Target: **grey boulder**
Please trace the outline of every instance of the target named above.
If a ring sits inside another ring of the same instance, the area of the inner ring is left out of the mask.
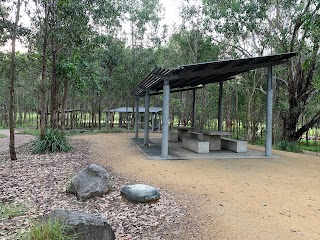
[[[56,220],[61,222],[70,227],[71,228],[67,228],[66,235],[71,236],[76,236],[75,239],[78,240],[115,240],[115,235],[110,225],[100,216],[98,216],[79,211],[59,209],[55,209],[46,217],[49,219]]]
[[[79,198],[83,200],[93,197],[97,196],[101,196],[111,190],[113,184],[108,173],[105,168],[95,164],[91,164],[83,169],[77,174],[72,178],[68,191],[75,194]]]
[[[132,185],[128,185],[124,187],[121,189],[121,193],[125,195],[128,200],[134,202],[139,202],[143,203],[158,200],[160,197],[160,192],[155,188],[151,186],[143,184],[136,184]]]

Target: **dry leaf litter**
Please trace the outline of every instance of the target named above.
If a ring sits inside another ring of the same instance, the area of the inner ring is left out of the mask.
[[[18,239],[22,232],[27,231],[34,220],[57,208],[71,209],[84,211],[95,214],[98,214],[106,218],[116,235],[116,239],[137,239],[141,240],[146,239],[178,239],[181,234],[185,234],[187,230],[191,236],[193,234],[188,225],[185,208],[177,203],[172,195],[171,195],[164,189],[159,189],[161,193],[161,199],[157,202],[150,204],[138,204],[129,202],[122,197],[119,190],[126,185],[133,182],[109,169],[108,170],[114,180],[115,186],[114,190],[101,197],[97,197],[86,201],[80,201],[73,195],[66,193],[66,187],[72,176],[89,163],[90,149],[86,141],[73,140],[72,145],[74,146],[72,151],[68,153],[33,155],[30,152],[31,144],[25,145],[18,149],[18,161],[8,161],[9,157],[8,152],[0,152],[0,202],[16,203],[23,207],[24,211],[22,215],[6,219],[0,219],[0,239]]]

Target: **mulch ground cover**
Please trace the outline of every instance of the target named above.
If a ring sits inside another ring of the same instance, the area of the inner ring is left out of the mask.
[[[97,197],[86,201],[80,201],[73,195],[66,193],[67,186],[72,176],[88,164],[92,154],[87,142],[76,140],[72,141],[73,148],[71,152],[65,153],[34,155],[30,152],[31,144],[25,145],[17,150],[18,161],[10,161],[8,152],[0,152],[0,202],[5,203],[14,203],[19,205],[23,210],[23,214],[7,219],[0,219],[0,239],[19,239],[22,233],[28,231],[32,223],[37,219],[54,209],[58,208],[79,210],[95,214],[99,214],[106,218],[116,235],[116,239],[177,239],[179,235],[186,232],[187,221],[185,208],[177,203],[172,195],[171,195],[164,189],[159,189],[161,193],[161,199],[155,203],[149,204],[139,204],[129,202],[121,196],[120,189],[126,185],[134,182],[122,176],[107,168],[114,180],[114,190],[101,197]]]

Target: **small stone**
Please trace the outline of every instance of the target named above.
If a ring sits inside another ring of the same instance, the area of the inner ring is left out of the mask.
[[[158,200],[160,197],[160,192],[155,188],[151,186],[143,184],[136,184],[132,185],[128,185],[124,187],[121,189],[121,193],[125,195],[128,200],[134,202],[139,202],[143,203]]]

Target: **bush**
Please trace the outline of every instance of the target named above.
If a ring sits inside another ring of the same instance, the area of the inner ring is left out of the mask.
[[[301,152],[299,144],[296,142],[291,142],[283,140],[283,141],[278,142],[276,145],[276,149],[282,150],[284,151],[300,153]]]
[[[67,152],[71,149],[68,138],[66,136],[62,131],[57,129],[53,130],[51,129],[47,129],[44,136],[42,138],[40,135],[33,145],[33,148],[32,153],[35,154],[49,153],[60,152]]]
[[[70,227],[59,221],[49,219],[49,220],[42,222],[34,223],[30,230],[30,232],[22,239],[39,240],[71,240],[76,238],[76,234],[69,235],[72,230]]]

